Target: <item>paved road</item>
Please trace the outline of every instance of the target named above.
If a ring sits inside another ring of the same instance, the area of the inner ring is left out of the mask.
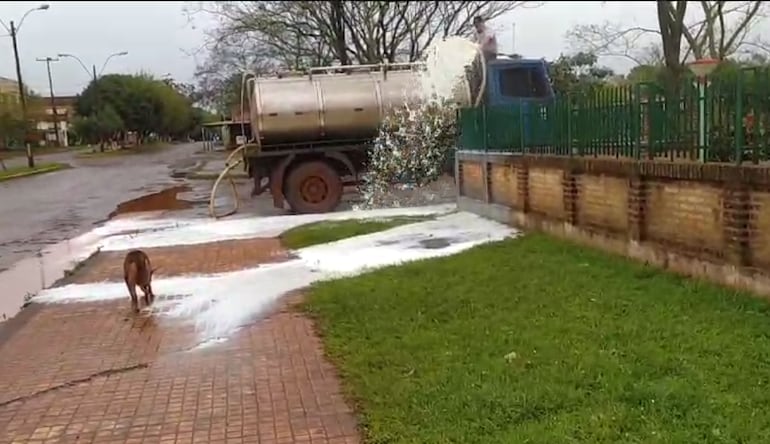
[[[194,152],[200,147],[196,144],[184,144],[150,154],[131,156],[117,156],[109,158],[78,160],[69,153],[53,154],[37,158],[38,162],[64,161],[73,164],[76,168],[9,181],[0,183],[0,271],[19,260],[35,253],[45,246],[76,236],[91,229],[94,224],[105,219],[118,203],[166,188],[176,182],[170,176],[171,168],[183,168],[195,163]],[[12,165],[27,162],[23,157],[12,161]]]

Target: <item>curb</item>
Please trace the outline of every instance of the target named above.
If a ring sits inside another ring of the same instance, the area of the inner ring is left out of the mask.
[[[0,177],[0,182],[30,176],[71,168],[71,166],[67,164],[54,164],[49,167],[43,168],[38,169],[30,171],[26,171],[10,175]]]

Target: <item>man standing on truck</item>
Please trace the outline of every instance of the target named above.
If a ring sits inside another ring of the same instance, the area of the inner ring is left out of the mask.
[[[489,28],[483,18],[477,15],[473,20],[473,25],[475,29],[475,40],[479,45],[486,61],[495,60],[497,56],[497,43],[494,31]]]

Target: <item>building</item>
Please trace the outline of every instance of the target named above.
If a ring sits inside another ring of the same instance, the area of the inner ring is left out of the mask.
[[[0,76],[0,95],[13,95],[18,98],[19,94],[18,87],[18,82],[12,79]]]
[[[75,106],[77,100],[77,96],[55,96],[54,101],[52,106],[50,97],[34,97],[30,112],[36,123],[36,128],[42,135],[41,145],[52,145],[56,143],[56,135],[54,117],[54,107],[56,111],[56,120],[59,130],[59,141],[61,145],[65,147],[69,146],[68,134],[71,128],[72,121],[76,115]]]

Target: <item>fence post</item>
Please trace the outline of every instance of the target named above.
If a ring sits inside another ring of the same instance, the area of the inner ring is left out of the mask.
[[[567,118],[567,149],[569,149],[569,155],[571,156],[575,154],[575,149],[572,145],[572,94],[567,92],[566,98],[567,100],[562,105],[562,109],[566,110]]]
[[[736,164],[739,165],[742,163],[744,139],[743,118],[743,84],[744,76],[742,70],[739,74],[736,84],[736,100],[734,140],[735,140],[735,154]]]
[[[641,92],[641,84],[637,84],[636,83],[632,101],[633,117],[633,131],[635,136],[634,139],[633,155],[634,159],[638,160],[640,159],[642,128],[643,118]],[[649,142],[649,134],[648,136],[648,144]]]
[[[486,105],[482,105],[482,120],[483,142],[483,147],[485,154],[488,150],[488,132],[489,130],[487,124],[487,109]]]

